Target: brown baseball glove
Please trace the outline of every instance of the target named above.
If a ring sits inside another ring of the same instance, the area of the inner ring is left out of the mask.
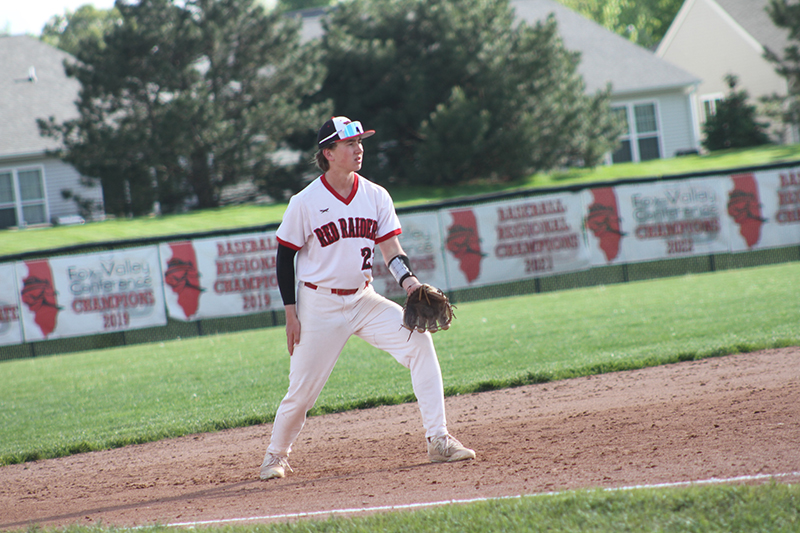
[[[453,307],[444,292],[428,284],[424,284],[408,295],[405,302],[403,316],[403,327],[412,331],[426,332],[424,331],[434,332],[448,329],[454,317]]]

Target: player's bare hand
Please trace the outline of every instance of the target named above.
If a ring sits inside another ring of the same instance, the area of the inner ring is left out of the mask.
[[[412,293],[423,284],[414,276],[412,276],[404,280],[404,288],[408,295]]]
[[[287,346],[290,356],[293,355],[294,348],[300,342],[300,331],[301,329],[299,320],[296,313],[296,309],[295,305],[288,305],[285,307],[286,313],[286,324]]]

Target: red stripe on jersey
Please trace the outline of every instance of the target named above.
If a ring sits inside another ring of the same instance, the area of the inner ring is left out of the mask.
[[[403,229],[399,228],[395,230],[384,236],[375,239],[376,244],[379,244],[391,238],[392,237],[402,234],[402,230]]]
[[[301,246],[294,245],[294,244],[276,237],[278,243],[296,251],[298,251],[303,247]]]

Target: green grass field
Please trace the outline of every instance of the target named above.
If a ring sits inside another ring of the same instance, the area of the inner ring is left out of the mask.
[[[447,394],[466,393],[774,347],[800,344],[800,302],[794,295],[800,280],[800,264],[786,264],[461,304],[453,327],[436,338]],[[235,333],[0,363],[0,464],[60,456],[187,434],[270,421],[287,386],[288,360],[282,327]],[[406,370],[383,353],[356,338],[349,342],[312,415],[414,400]]]
[[[485,390],[761,349],[800,344],[800,302],[795,296],[800,277],[800,263],[785,264],[460,304],[454,326],[436,338],[448,394]],[[288,359],[282,327],[58,356],[0,362],[0,461],[5,464],[82,452],[198,432],[270,421],[287,385]],[[241,533],[298,531],[353,532],[573,531],[580,532],[658,531],[697,532],[800,531],[800,486],[769,483],[758,486],[717,486],[640,489],[619,492],[583,491],[500,500],[354,518],[335,518],[279,524],[214,527],[209,530]],[[355,338],[348,344],[313,414],[413,400],[407,372],[389,357]],[[75,526],[62,529],[74,533],[105,533],[116,528]]]
[[[785,264],[460,304],[454,326],[436,338],[448,394],[471,392],[755,350],[800,344],[800,302],[795,296],[800,277],[800,263]],[[76,453],[196,432],[270,421],[287,384],[288,361],[282,327],[51,357],[0,362],[0,457],[4,464]],[[800,532],[800,486],[771,483],[754,486],[722,485],[616,491],[589,490],[348,518],[343,517],[264,525],[215,526],[207,530],[241,533],[264,532],[415,532],[514,531],[617,532],[624,531],[703,532]],[[355,339],[348,344],[313,414],[412,400],[407,372],[386,355]],[[61,529],[71,533],[106,533],[116,528],[73,526]]]

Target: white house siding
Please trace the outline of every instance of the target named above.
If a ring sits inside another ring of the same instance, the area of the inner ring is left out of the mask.
[[[78,206],[73,199],[63,199],[62,190],[69,189],[74,194],[84,199],[90,199],[101,205],[103,201],[102,190],[99,183],[93,187],[82,186],[80,174],[71,166],[57,159],[48,159],[43,162],[45,181],[51,219],[79,214]]]
[[[56,220],[61,217],[67,217],[81,214],[78,206],[73,199],[63,199],[62,190],[68,189],[82,198],[95,201],[97,209],[94,216],[102,215],[103,194],[100,185],[93,187],[86,187],[81,184],[81,176],[73,167],[56,158],[44,158],[32,156],[33,157],[7,158],[0,162],[0,169],[17,171],[38,169],[42,174],[46,198],[46,214],[48,221]]]
[[[674,157],[678,151],[695,150],[699,149],[699,144],[692,105],[692,100],[682,88],[662,91],[641,92],[624,96],[618,95],[611,97],[611,107],[635,105],[645,103],[655,103],[659,131],[661,158],[667,158]]]
[[[663,142],[664,157],[674,157],[678,151],[699,149],[698,141],[695,135],[695,120],[693,116],[691,101],[684,93],[667,93],[659,96],[658,100],[660,104],[660,117],[665,134]]]

